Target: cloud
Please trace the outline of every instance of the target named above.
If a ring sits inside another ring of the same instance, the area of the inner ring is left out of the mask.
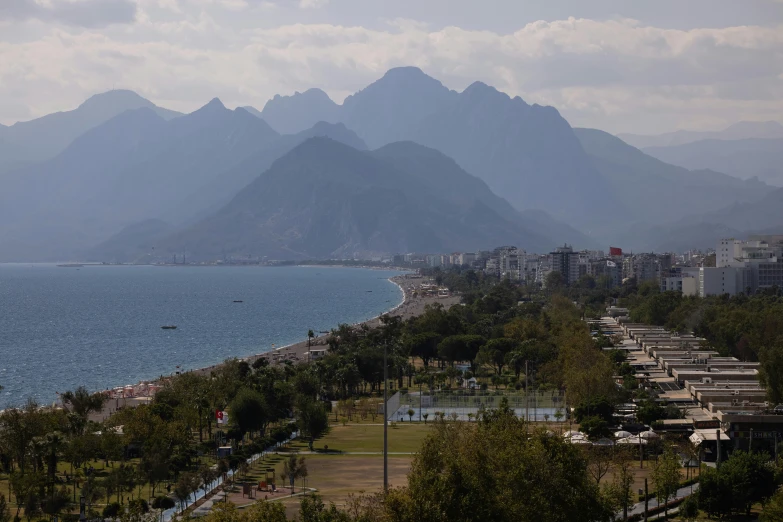
[[[320,87],[339,100],[380,77],[389,67],[414,64],[458,91],[478,79],[532,103],[555,105],[573,125],[598,127],[613,131],[655,131],[681,127],[715,127],[743,119],[783,119],[781,64],[783,60],[783,27],[742,26],[713,29],[676,30],[646,25],[630,19],[599,20],[571,19],[533,22],[506,34],[451,26],[433,29],[425,23],[403,19],[388,20],[378,28],[325,23],[291,24],[257,28],[261,2],[249,0],[241,12],[232,12],[226,2],[239,6],[236,0],[144,0],[135,24],[88,31],[49,27],[39,19],[25,21],[14,40],[0,32],[0,99],[12,100],[34,115],[73,107],[89,95],[115,86],[134,89],[164,106],[188,112],[217,95],[228,104],[262,106],[271,96]],[[166,9],[158,13],[151,4],[177,6],[183,14]],[[14,117],[3,112],[0,121],[10,123]]]
[[[329,2],[329,0],[299,0],[299,7],[302,9],[315,9],[320,8],[326,6]]]
[[[131,0],[1,0],[0,5],[0,20],[24,21],[30,19],[37,19],[43,21],[63,23],[68,25],[91,28],[98,28],[113,24],[124,24],[131,23],[135,20],[137,5]]]

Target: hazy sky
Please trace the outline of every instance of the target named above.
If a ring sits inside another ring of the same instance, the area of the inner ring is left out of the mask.
[[[655,133],[681,128],[716,129],[741,119],[783,121],[783,0],[185,0],[0,0],[0,123],[8,124],[75,107],[90,95],[117,87],[133,89],[161,106],[191,112],[217,95],[227,106],[252,105],[260,109],[269,97],[320,86],[338,102],[395,66],[416,65],[451,88],[461,90],[477,79],[531,102],[553,105],[575,126],[591,126],[615,132]]]

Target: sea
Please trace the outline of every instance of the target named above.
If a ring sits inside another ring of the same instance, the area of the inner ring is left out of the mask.
[[[24,404],[30,397],[42,404],[54,403],[59,393],[84,385],[93,392],[216,364],[230,358],[254,355],[306,339],[308,330],[322,333],[343,323],[358,323],[376,317],[402,303],[402,290],[388,279],[403,272],[354,268],[332,267],[105,266],[64,267],[39,264],[0,264],[0,387],[0,409]],[[163,325],[177,325],[176,330],[163,330]]]

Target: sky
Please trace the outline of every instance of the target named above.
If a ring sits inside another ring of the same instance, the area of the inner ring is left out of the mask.
[[[783,120],[783,0],[170,0],[0,0],[0,123],[8,125],[77,106],[91,95],[115,88],[132,89],[161,106],[189,113],[218,96],[228,107],[250,105],[261,109],[271,96],[320,87],[338,102],[382,76],[390,67],[415,65],[458,92],[479,79],[527,102],[555,106],[572,125],[594,127],[613,132],[658,133],[681,129],[721,129],[739,120]]]

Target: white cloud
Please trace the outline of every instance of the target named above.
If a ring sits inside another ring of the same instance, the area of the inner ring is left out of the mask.
[[[329,0],[299,0],[299,7],[303,9],[315,9],[320,8],[326,6],[329,2]]]
[[[783,119],[781,64],[783,60],[783,27],[742,26],[719,29],[675,30],[645,25],[627,18],[602,21],[575,18],[527,24],[508,34],[449,26],[435,30],[416,20],[395,19],[376,29],[323,23],[291,24],[258,28],[259,23],[270,21],[266,14],[284,9],[278,1],[276,9],[256,0],[140,0],[136,24],[82,31],[29,19],[14,32],[0,31],[0,99],[4,100],[1,123],[73,107],[91,94],[115,86],[131,88],[167,107],[188,111],[218,95],[227,105],[262,105],[276,93],[286,94],[318,86],[338,100],[381,76],[390,67],[415,64],[453,88],[461,89],[478,79],[532,102],[555,105],[575,125],[588,125],[615,131],[667,130],[674,127],[713,127],[744,119]]]
[[[104,27],[108,25],[132,23],[135,19],[136,5],[133,0],[1,0],[0,5],[0,20],[23,21],[33,19],[48,21],[83,27]]]

